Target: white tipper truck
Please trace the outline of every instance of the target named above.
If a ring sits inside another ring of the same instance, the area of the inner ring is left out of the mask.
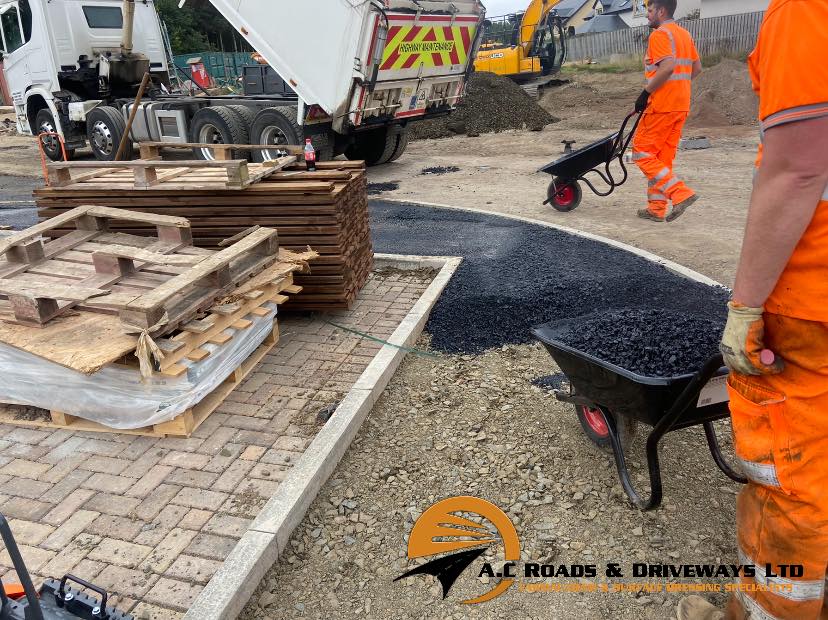
[[[154,0],[0,0],[0,30],[3,68],[21,133],[57,132],[64,139],[67,156],[88,143],[98,160],[114,159],[144,72],[153,77],[138,107],[129,138],[131,142],[149,141],[208,144],[272,144],[275,149],[239,151],[236,156],[262,161],[281,155],[278,144],[301,144],[310,137],[321,160],[341,154],[376,165],[397,159],[407,146],[409,122],[450,113],[461,98],[475,56],[485,10],[478,0],[209,0],[294,91],[275,95],[188,96],[170,93],[170,68]],[[54,160],[63,158],[58,140],[44,136],[45,153]],[[210,148],[195,148],[196,158],[212,159]]]

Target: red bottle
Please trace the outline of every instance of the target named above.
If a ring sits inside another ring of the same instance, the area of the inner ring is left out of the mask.
[[[316,169],[315,163],[316,159],[315,149],[314,148],[311,141],[311,138],[306,138],[305,142],[304,151],[304,156],[306,167],[308,171],[315,171]]]

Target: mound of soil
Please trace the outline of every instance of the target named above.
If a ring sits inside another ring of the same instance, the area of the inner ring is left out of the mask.
[[[731,59],[724,59],[718,64],[704,70],[693,83],[693,93],[688,124],[695,127],[714,127],[734,125],[749,125],[757,122],[758,108],[758,100],[752,88],[746,63]]]
[[[485,72],[474,72],[468,81],[466,97],[459,103],[455,111],[447,116],[411,124],[410,135],[411,140],[449,137],[460,134],[474,135],[484,133],[494,133],[512,129],[525,129],[540,131],[547,125],[558,120],[543,109],[517,84],[508,78]]]
[[[573,348],[620,367],[645,376],[669,377],[696,372],[716,352],[725,323],[709,318],[704,318],[662,309],[632,309],[597,313],[558,325],[550,324],[556,339]]]

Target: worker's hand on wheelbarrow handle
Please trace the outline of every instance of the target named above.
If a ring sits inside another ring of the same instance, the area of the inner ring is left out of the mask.
[[[741,374],[748,375],[776,374],[782,372],[784,365],[783,360],[764,347],[764,331],[763,308],[753,308],[731,301],[728,305],[728,317],[720,346],[724,361],[731,371]]]
[[[650,93],[644,88],[641,93],[638,97],[635,103],[634,108],[634,112],[639,113],[643,113],[647,106]]]

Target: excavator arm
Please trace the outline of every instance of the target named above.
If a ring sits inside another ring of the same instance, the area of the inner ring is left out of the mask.
[[[520,37],[519,44],[522,48],[526,57],[534,55],[533,54],[537,39],[536,33],[539,27],[544,28],[554,7],[559,4],[561,0],[531,0],[523,15],[520,27]]]

